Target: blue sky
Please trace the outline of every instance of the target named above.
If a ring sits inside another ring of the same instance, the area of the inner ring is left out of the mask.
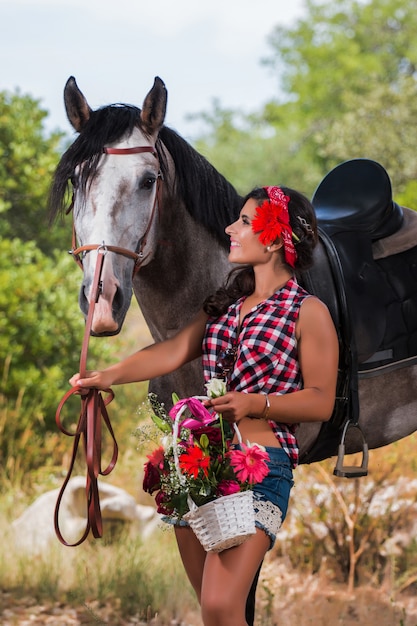
[[[277,24],[288,25],[304,13],[304,0],[211,0],[207,3],[195,0],[46,0],[0,0],[0,90],[19,90],[40,100],[41,106],[50,113],[46,122],[48,130],[58,128],[70,134],[72,130],[66,118],[63,102],[63,88],[68,77],[73,74],[92,108],[115,102],[125,102],[140,106],[156,75],[163,79],[168,89],[168,106],[166,123],[189,139],[197,128],[185,120],[187,114],[210,110],[213,99],[218,99],[223,107],[238,108],[246,112],[259,110],[264,103],[278,94],[278,79],[259,61],[271,52],[266,40]]]

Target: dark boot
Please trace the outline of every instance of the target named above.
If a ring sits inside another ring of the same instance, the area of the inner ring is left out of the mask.
[[[258,580],[262,565],[262,562],[255,576],[247,599],[246,606],[246,611],[245,613],[248,626],[254,626],[255,609],[256,595],[256,591]]]

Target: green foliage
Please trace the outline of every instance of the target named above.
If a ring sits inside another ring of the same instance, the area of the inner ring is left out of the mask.
[[[293,28],[276,27],[270,39],[275,54],[266,63],[280,71],[284,90],[298,106],[298,113],[309,123],[313,121],[325,127],[329,120],[350,109],[349,98],[354,94],[365,98],[379,85],[397,87],[400,77],[413,76],[417,55],[415,40],[417,17],[414,9],[407,0],[371,0],[365,2],[354,0],[331,0],[321,1],[306,0],[307,13]]]
[[[34,466],[43,461],[43,457],[39,453],[45,433],[49,430],[55,430],[55,411],[62,396],[68,388],[68,378],[77,370],[84,329],[83,319],[78,307],[77,294],[80,275],[73,261],[66,255],[61,257],[47,257],[32,243],[25,243],[15,240],[0,240],[0,255],[2,259],[0,270],[0,361],[2,374],[0,386],[0,426],[1,442],[0,453],[3,461],[24,453],[26,466],[33,462]],[[100,352],[100,359],[105,358],[108,347],[105,341],[98,344],[92,343],[90,352],[93,357]],[[6,463],[0,462],[4,469]]]
[[[265,111],[266,117],[272,124],[281,126],[284,112],[304,130],[304,142],[310,146],[310,157],[322,164],[324,173],[340,162],[352,158],[365,157],[380,161],[389,171],[398,191],[403,191],[406,181],[417,176],[417,164],[414,147],[417,139],[415,121],[417,88],[415,79],[417,15],[411,4],[406,0],[371,0],[367,2],[347,0],[334,0],[323,2],[307,0],[307,15],[292,28],[276,28],[270,40],[275,54],[266,62],[280,72],[286,103],[270,104]]]
[[[395,196],[396,201],[401,205],[405,207],[411,208],[417,211],[417,180],[411,180],[406,183],[403,192]]]
[[[309,196],[313,191],[321,175],[319,169],[312,164],[305,168],[306,155],[300,144],[296,127],[289,127],[273,129],[255,116],[246,117],[236,112],[221,110],[218,104],[215,103],[213,113],[200,115],[207,127],[206,134],[195,141],[195,146],[235,187],[243,196],[255,186],[280,184],[296,188]]]
[[[47,199],[52,176],[59,158],[59,148],[64,134],[57,131],[46,138],[43,123],[47,113],[39,107],[39,102],[27,95],[2,91],[0,95],[0,213],[2,218],[0,222],[0,238],[18,238],[24,241],[35,240],[42,250],[49,252],[59,243],[62,249],[63,230],[58,228],[52,233],[48,229],[47,208]]]

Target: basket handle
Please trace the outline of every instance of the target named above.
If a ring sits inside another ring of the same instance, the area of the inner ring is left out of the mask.
[[[186,480],[181,471],[179,464],[178,452],[177,447],[177,443],[179,431],[179,426],[180,420],[183,414],[187,407],[185,403],[178,412],[175,418],[173,428],[173,446],[174,462],[177,474],[181,485],[184,486],[186,485]],[[234,421],[233,425],[239,444],[243,443],[242,442],[242,437],[238,427]],[[190,509],[196,506],[190,497],[188,497],[188,502]],[[196,399],[201,400],[205,400],[210,399],[206,396],[192,396]]]

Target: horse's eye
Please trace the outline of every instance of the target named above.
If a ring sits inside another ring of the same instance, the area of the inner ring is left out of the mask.
[[[72,176],[71,176],[69,180],[72,186],[73,190],[74,190],[77,188],[78,184],[78,177],[76,173],[74,172]]]
[[[156,179],[154,176],[148,176],[141,181],[140,188],[148,190],[152,188],[155,183]]]

